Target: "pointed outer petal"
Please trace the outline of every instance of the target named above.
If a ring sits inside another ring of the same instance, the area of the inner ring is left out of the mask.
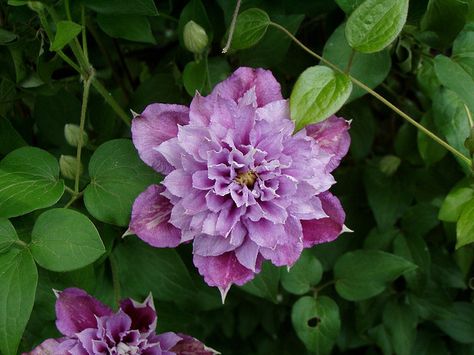
[[[162,155],[167,162],[170,167],[170,169],[162,173],[167,174],[175,168],[182,168],[182,160],[183,156],[187,154],[180,146],[177,138],[173,138],[164,142],[158,146],[153,149],[157,152]]]
[[[194,238],[193,247],[193,254],[204,256],[217,256],[233,250],[237,247],[231,244],[228,239],[221,236],[214,236],[202,234]]]
[[[192,186],[197,189],[202,190],[208,190],[212,188],[215,182],[208,177],[208,171],[206,170],[199,170],[201,171],[196,171],[192,176]]]
[[[172,169],[170,165],[159,152],[154,149],[164,142],[176,136],[178,131],[177,126],[189,124],[189,110],[186,106],[166,104],[151,104],[145,108],[142,114],[132,120],[132,127],[131,127],[133,143],[137,149],[142,160],[159,172],[165,174],[169,173]]]
[[[253,241],[258,245],[262,247],[270,248],[270,249],[274,248],[282,237],[285,232],[283,224],[275,224],[272,222],[262,218],[259,222],[253,222],[249,220],[245,220],[245,224],[247,228],[249,238]]]
[[[171,224],[182,231],[189,230],[192,218],[191,216],[185,214],[185,210],[180,201],[173,206],[173,207],[171,211],[171,215],[169,221]]]
[[[285,224],[285,234],[280,238],[276,247],[272,249],[268,248],[260,248],[260,252],[263,257],[270,260],[275,266],[292,266],[299,258],[303,249],[302,230],[301,223],[295,218],[289,218]]]
[[[294,131],[295,127],[294,122],[290,119],[289,102],[288,100],[278,100],[280,101],[275,101],[257,109],[256,112],[256,120],[263,120],[277,126],[281,132],[285,135],[291,135]]]
[[[147,243],[155,247],[175,247],[180,244],[181,232],[175,227],[169,223],[171,212],[173,206],[168,199],[160,194],[164,191],[164,187],[159,185],[151,185],[137,197],[133,205],[131,219],[129,227],[129,231],[134,234]]]
[[[130,329],[137,330],[141,333],[150,334],[148,333],[154,332],[156,328],[157,318],[152,296],[150,294],[143,303],[139,303],[131,299],[125,299],[121,301],[120,306],[121,310],[129,316],[131,320],[131,325]]]
[[[193,215],[207,210],[206,197],[206,192],[198,190],[194,190],[192,191],[188,191],[187,195],[182,199],[181,203],[185,210],[185,213],[189,215]]]
[[[235,102],[231,100],[222,98],[217,94],[215,102],[212,113],[210,119],[209,129],[218,139],[222,139],[226,136],[228,131],[235,128],[238,113],[238,108]]]
[[[283,175],[279,177],[278,178],[278,187],[276,191],[277,194],[282,197],[288,197],[292,196],[297,192],[297,188],[298,184],[297,180],[289,176]]]
[[[342,232],[345,218],[345,213],[339,200],[329,192],[326,192],[318,196],[321,200],[323,209],[329,217],[313,220],[301,221],[303,229],[303,237],[304,247],[307,248],[317,244],[328,242],[335,240]]]
[[[223,208],[219,214],[216,224],[216,231],[221,235],[227,238],[232,229],[235,225],[240,219],[243,214],[245,213],[246,209],[245,207],[238,208],[233,205],[232,201],[228,200]]]
[[[220,212],[224,207],[226,201],[228,201],[228,198],[220,195],[218,195],[214,192],[213,191],[209,191],[206,195],[206,201],[208,209],[213,212]]]
[[[263,106],[270,102],[280,100],[282,99],[280,84],[276,80],[272,74],[271,71],[259,68],[255,69],[246,67],[240,67],[227,79],[216,86],[213,92],[214,93],[226,98],[233,99],[236,103],[243,97],[248,90],[255,86],[255,91],[257,99],[257,103],[258,107]]]
[[[338,166],[342,158],[347,154],[350,144],[350,137],[348,130],[350,127],[350,123],[344,119],[333,115],[324,121],[314,124],[306,126],[306,131],[307,135],[313,138],[323,150],[333,155],[328,166],[328,172],[330,172]]]
[[[247,230],[245,226],[241,222],[237,222],[233,228],[232,229],[230,235],[230,242],[232,245],[239,246],[243,243],[244,239],[247,234]]]
[[[178,140],[180,145],[187,153],[192,155],[196,160],[203,162],[207,161],[207,152],[213,150],[217,151],[221,148],[218,143],[212,141],[209,137],[209,129],[205,127],[186,125],[188,126],[180,126],[178,129]],[[205,156],[201,156],[202,153]]]
[[[199,273],[203,276],[206,283],[210,286],[214,286],[218,287],[224,297],[225,294],[229,289],[232,284],[242,285],[254,278],[254,272],[240,264],[233,252],[229,252],[218,256],[209,256],[207,257],[194,254],[193,259],[194,264],[198,269]]]
[[[280,206],[276,203],[273,201],[260,201],[259,204],[263,212],[263,217],[268,220],[272,222],[278,224],[284,224],[288,216],[286,209]]]
[[[213,349],[206,347],[203,343],[196,339],[190,336],[180,333],[177,334],[182,338],[177,344],[170,349],[173,352],[177,355],[216,355],[220,353]]]
[[[75,334],[82,346],[89,354],[93,354],[93,341],[98,339],[98,330],[94,328],[87,328],[89,329],[85,329],[79,333]]]
[[[120,309],[117,313],[107,318],[106,323],[106,333],[109,338],[115,340],[116,344],[120,342],[120,334],[130,329],[132,322],[131,318],[125,313]]]
[[[188,173],[181,169],[174,170],[166,176],[162,183],[168,190],[170,192],[174,195],[179,197],[183,197],[187,196],[190,190],[192,190],[192,176]]]
[[[54,355],[58,354],[57,350],[62,340],[63,339],[47,339],[44,341],[36,347],[30,352],[26,353],[23,353],[23,355]]]
[[[299,201],[295,200],[293,204],[288,208],[290,214],[294,217],[301,220],[305,220],[320,219],[328,217],[328,216],[324,210],[320,199],[318,196],[314,196],[309,199],[303,201]]]
[[[190,123],[195,125],[199,125],[207,127],[209,124],[215,102],[216,95],[212,94],[206,97],[201,96],[197,91],[190,105],[190,109],[189,113]]]
[[[162,350],[171,350],[179,341],[183,340],[182,336],[172,332],[168,332],[157,335],[157,338],[160,344]]]
[[[112,310],[82,290],[77,288],[68,288],[60,293],[55,305],[57,318],[56,323],[57,329],[63,334],[67,336],[72,336],[76,333],[78,333],[87,328],[96,328],[97,324],[96,320],[96,316],[99,317],[112,314]]]
[[[218,218],[218,214],[216,213],[209,213],[203,223],[202,230],[203,233],[210,235],[218,235],[218,233],[216,229],[217,220]]]
[[[248,237],[245,242],[241,246],[235,250],[235,254],[239,262],[244,266],[256,273],[257,258],[259,253],[260,247],[251,240]]]

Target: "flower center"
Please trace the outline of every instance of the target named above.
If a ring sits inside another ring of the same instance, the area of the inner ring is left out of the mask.
[[[250,170],[248,171],[243,173],[239,173],[235,179],[235,183],[236,182],[242,185],[246,185],[249,188],[253,188],[254,185],[257,178],[257,177],[256,173]]]
[[[123,343],[124,342],[120,342],[117,346],[116,348],[117,352],[118,355],[134,355],[139,354],[139,348],[135,346],[131,346]]]

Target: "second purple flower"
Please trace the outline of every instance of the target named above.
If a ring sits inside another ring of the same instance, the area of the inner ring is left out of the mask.
[[[260,271],[263,259],[269,260],[276,266],[291,266],[297,261],[303,249],[317,244],[334,240],[343,230],[345,214],[338,199],[328,191],[335,181],[331,174],[347,151],[350,143],[348,132],[349,124],[344,119],[333,116],[323,122],[308,126],[294,135],[294,124],[289,115],[288,101],[282,98],[280,86],[271,73],[262,69],[240,68],[230,78],[219,84],[209,96],[205,97],[196,94],[189,108],[181,105],[151,104],[132,123],[133,141],[142,159],[159,172],[166,175],[162,185],[152,185],[137,198],[133,207],[129,230],[154,247],[174,247],[181,243],[193,242],[193,262],[209,286],[217,286],[224,298],[232,284],[242,285],[250,280]]]

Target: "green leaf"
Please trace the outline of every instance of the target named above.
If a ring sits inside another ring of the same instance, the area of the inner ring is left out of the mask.
[[[311,123],[317,123],[327,118],[339,110],[348,98],[352,89],[352,83],[347,75],[335,72],[330,68],[323,66],[314,66],[305,70],[299,77],[293,88],[290,99],[291,118],[295,121],[297,131]]]
[[[447,150],[434,141],[424,133],[418,130],[417,135],[418,150],[421,156],[427,165],[431,165],[439,161],[447,154]],[[435,129],[435,127],[431,113],[426,113],[422,118],[420,122],[421,125],[433,132]]]
[[[56,33],[50,49],[52,51],[56,51],[60,50],[73,40],[82,30],[82,26],[73,22],[69,21],[60,21],[56,23]]]
[[[115,0],[111,2],[110,0],[81,0],[84,4],[93,10],[99,13],[106,14],[113,14],[136,15],[154,16],[158,15],[157,9],[153,0]]]
[[[348,42],[350,46],[360,52],[369,53],[380,51],[394,41],[401,31],[407,18],[409,0],[366,0],[351,14],[347,22],[345,34]]]
[[[48,207],[56,203],[61,197],[64,191],[64,182],[59,179],[59,166],[57,161],[51,154],[38,148],[28,147],[24,147],[16,150],[7,155],[0,163],[0,217],[14,217],[22,215],[38,209]]]
[[[27,145],[23,138],[21,136],[15,129],[7,119],[0,117],[0,154],[5,155],[16,149]]]
[[[451,59],[443,55],[438,55],[434,61],[434,65],[437,76],[441,83],[449,89],[455,92],[463,101],[467,106],[471,112],[474,112],[474,78],[469,75],[463,67]]]
[[[159,176],[150,168],[145,165],[140,159],[130,140],[124,139],[116,139],[105,143],[96,150],[91,158],[89,165],[89,173],[91,180],[84,193],[84,201],[87,209],[91,215],[100,221],[117,225],[124,226],[128,225],[132,205],[136,197],[150,185],[159,182]]]
[[[289,271],[282,271],[281,278],[281,282],[284,289],[289,292],[298,295],[302,295],[311,290],[311,286],[318,284],[321,280],[323,271],[322,266],[318,259],[307,250],[304,250],[298,261],[293,265]]]
[[[374,53],[367,54],[356,52],[352,54],[353,50],[348,44],[344,33],[346,24],[341,24],[326,42],[323,52],[323,57],[337,66],[342,70],[346,69],[353,55],[349,74],[353,77],[361,81],[369,87],[373,89],[383,82],[390,70],[391,66],[391,60],[389,52],[387,49]],[[368,92],[357,86],[356,85],[353,89],[348,101],[351,101],[366,94]]]
[[[194,21],[195,22],[202,27],[203,27],[208,37],[209,43],[212,43],[213,35],[213,28],[211,23],[207,15],[206,8],[203,4],[201,0],[190,0],[183,9],[180,15],[178,25],[178,31],[180,43],[183,48],[187,48],[184,44],[184,37],[183,37],[185,25],[190,21]]]
[[[474,333],[474,304],[465,302],[457,302],[452,305],[451,310],[451,316],[440,320],[435,321],[436,325],[453,339],[461,343],[470,344],[474,343],[474,337],[472,336]]]
[[[463,179],[453,187],[445,198],[440,208],[438,216],[440,220],[448,222],[457,222],[462,211],[467,202],[474,198],[474,190],[469,179]]]
[[[353,12],[356,8],[362,4],[365,0],[336,0],[336,2],[341,9],[347,14],[349,14]]]
[[[428,203],[420,203],[415,205],[408,208],[403,217],[401,222],[402,230],[409,235],[421,236],[422,237],[428,234],[428,232],[438,225],[439,223],[437,216],[438,214],[438,208]]]
[[[388,303],[383,313],[383,322],[391,342],[395,354],[400,355],[411,355],[416,336],[417,316],[413,311],[412,308],[406,305],[397,303],[392,301]]]
[[[398,256],[381,251],[369,250],[357,250],[345,254],[338,259],[334,268],[334,273],[336,281],[336,290],[340,296],[347,300],[354,301],[358,301],[370,298],[384,291],[388,283],[393,281],[405,272],[413,270],[417,267],[414,264]]]
[[[205,62],[203,61],[198,62],[192,61],[187,64],[184,69],[183,74],[183,83],[186,90],[189,95],[193,97],[197,91],[202,94],[206,94],[205,89],[207,78],[207,74]]]
[[[299,299],[293,306],[291,316],[293,327],[298,336],[306,346],[308,350],[318,355],[325,355],[330,353],[339,334],[341,323],[338,305],[330,298],[325,296],[321,296],[316,299],[310,296],[306,296]]]
[[[30,252],[26,249],[21,250],[13,249],[4,254],[0,254],[0,321],[0,352],[5,355],[15,355],[23,333],[31,313],[34,301],[38,277],[36,266]]]
[[[125,39],[131,41],[155,44],[157,43],[153,35],[148,17],[141,15],[116,15],[98,14],[97,18],[97,22],[102,30],[111,37]]]
[[[145,296],[151,291],[158,300],[165,301],[176,302],[181,304],[186,303],[193,304],[196,288],[185,266],[178,253],[172,249],[164,249],[152,248],[148,245],[137,238],[133,237],[127,237],[124,242],[119,244],[113,251],[113,257],[116,258],[122,292],[132,298],[140,299]]]
[[[6,44],[11,42],[17,39],[18,36],[16,34],[1,28],[0,29],[0,45]]]
[[[97,230],[92,222],[84,215],[78,212],[72,210],[59,208],[49,210],[40,215],[36,221],[32,232],[31,251],[37,263],[48,270],[64,272],[81,268],[92,263],[105,253],[105,248]]]
[[[8,250],[12,245],[14,242],[19,240],[15,229],[8,219],[0,218],[0,254]]]
[[[248,48],[253,46],[259,42],[265,34],[271,21],[267,13],[261,9],[253,8],[242,12],[237,18],[234,35],[231,44],[231,48],[236,50]]]
[[[463,207],[458,221],[456,226],[457,238],[456,248],[459,248],[463,246],[474,242],[474,198],[470,198],[472,199],[466,203]]]
[[[262,271],[251,281],[242,286],[241,289],[249,293],[259,297],[267,299],[277,304],[278,287],[280,278],[280,269],[274,266],[271,263],[267,262],[263,264]]]

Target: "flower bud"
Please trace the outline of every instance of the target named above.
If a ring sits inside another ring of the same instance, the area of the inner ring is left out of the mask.
[[[184,27],[183,36],[184,44],[187,49],[195,54],[199,54],[203,52],[206,47],[208,43],[208,37],[203,27],[193,21],[189,21]]]
[[[83,172],[83,166],[81,162],[78,163],[76,157],[67,155],[61,155],[60,160],[59,158],[59,163],[61,174],[66,178],[74,180],[76,176],[76,172],[79,167],[79,174],[80,176]]]
[[[32,10],[36,12],[42,12],[44,10],[44,6],[41,2],[37,1],[28,1],[27,4],[28,7]]]
[[[396,156],[392,155],[387,155],[380,160],[379,164],[379,168],[381,172],[388,176],[390,176],[394,174],[397,170],[401,162],[401,159]]]
[[[77,147],[82,137],[82,146],[86,145],[88,141],[88,136],[86,132],[81,132],[81,130],[79,126],[75,124],[66,124],[64,127],[64,132],[65,138],[68,144],[74,147]]]

